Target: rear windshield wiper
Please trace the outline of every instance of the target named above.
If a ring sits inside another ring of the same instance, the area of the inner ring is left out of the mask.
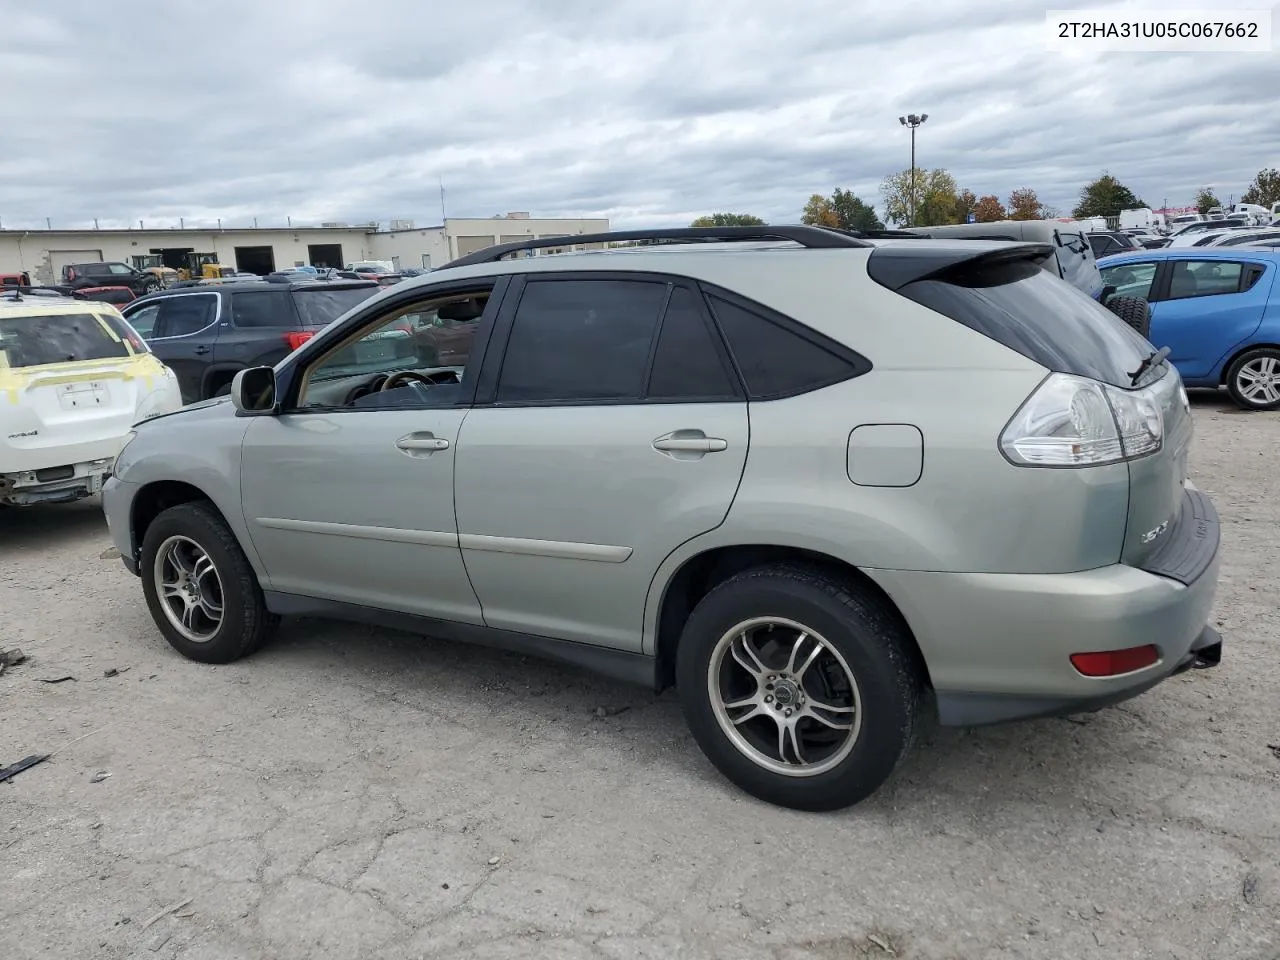
[[[1153,366],[1163,362],[1168,357],[1171,352],[1171,347],[1165,346],[1152,353],[1142,361],[1137,370],[1129,374],[1131,378],[1131,385],[1136,385],[1141,376],[1149,369]]]

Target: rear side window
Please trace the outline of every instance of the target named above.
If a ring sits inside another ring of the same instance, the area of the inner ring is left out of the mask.
[[[380,292],[382,288],[375,286],[332,289],[306,290],[295,290],[292,295],[297,312],[305,327],[324,327],[363,301]]]
[[[0,356],[10,369],[68,362],[125,358],[131,355],[130,347],[125,345],[130,333],[122,324],[115,330],[109,318],[89,313],[77,313],[47,316],[0,315]]]
[[[639,399],[643,393],[651,349],[668,288],[664,282],[620,280],[532,280],[527,282],[516,312],[498,384],[497,402],[537,402]]]
[[[1030,259],[962,266],[945,279],[920,280],[905,286],[897,292],[998,342],[1054,372],[1078,375],[1125,388],[1132,386],[1130,374],[1151,352],[1151,345],[1134,330],[1086,294],[1047,274]]]
[[[1235,293],[1240,292],[1243,263],[1216,260],[1208,261],[1176,260],[1171,263],[1168,299],[1172,300]]]
[[[230,297],[234,326],[251,328],[266,327],[290,327],[296,325],[296,319],[293,310],[289,291],[285,290],[270,291],[238,292]]]
[[[692,291],[684,287],[674,287],[660,330],[647,392],[648,399],[739,399],[739,390],[716,342],[718,338],[709,327]]]
[[[860,358],[839,355],[836,345],[826,346],[816,334],[802,333],[798,324],[791,329],[753,309],[713,294],[707,296],[716,318],[727,339],[730,351],[746,384],[750,400],[767,400],[796,395],[830,385],[863,373],[870,367]]]

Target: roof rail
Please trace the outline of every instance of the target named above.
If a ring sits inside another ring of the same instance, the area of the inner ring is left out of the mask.
[[[496,262],[514,253],[542,248],[551,248],[590,243],[608,243],[629,241],[676,242],[753,241],[786,240],[811,249],[825,249],[875,246],[853,232],[806,225],[676,228],[641,230],[535,238],[492,246],[445,263],[445,268]]]

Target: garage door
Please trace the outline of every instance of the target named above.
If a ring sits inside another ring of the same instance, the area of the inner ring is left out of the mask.
[[[460,257],[474,253],[494,245],[494,239],[492,235],[481,236],[471,235],[463,235],[456,238],[458,253]]]
[[[55,282],[61,279],[63,267],[68,264],[103,262],[102,250],[49,250],[49,257],[50,265]]]

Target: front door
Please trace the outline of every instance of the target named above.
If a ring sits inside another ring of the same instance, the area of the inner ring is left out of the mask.
[[[456,483],[457,513],[462,554],[489,626],[640,652],[645,597],[661,561],[680,544],[721,524],[732,503],[744,468],[748,437],[747,404],[695,288],[682,281],[575,275],[532,278],[524,286],[513,314],[504,310],[493,340],[508,339],[492,397],[479,396],[460,433]]]
[[[1164,283],[1165,291],[1152,306],[1151,340],[1156,347],[1170,346],[1170,359],[1185,379],[1194,380],[1207,377],[1233,348],[1251,336],[1261,322],[1273,278],[1261,264],[1215,259],[1171,259],[1167,261],[1168,276]]]
[[[275,591],[473,624],[482,624],[480,607],[463,566],[454,511],[454,471],[459,433],[468,409],[460,400],[469,358],[463,350],[460,363],[443,368],[421,331],[443,306],[420,303],[383,312],[303,370],[293,396],[284,398],[285,412],[253,420],[244,438],[241,470],[245,521]],[[473,329],[480,325],[487,289],[465,302]]]

